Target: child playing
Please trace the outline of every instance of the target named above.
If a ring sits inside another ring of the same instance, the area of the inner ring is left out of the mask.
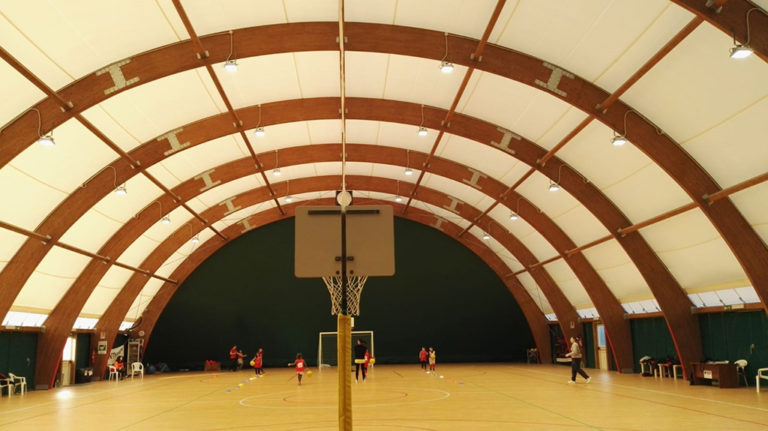
[[[295,366],[296,372],[297,372],[298,384],[301,385],[302,379],[306,366],[306,364],[302,357],[302,353],[297,353],[295,362],[287,364],[290,366]]]
[[[420,351],[419,354],[419,359],[421,364],[421,368],[426,371],[427,371],[427,357],[428,355],[426,349],[422,346]]]
[[[253,367],[256,375],[264,374],[263,373],[263,368],[262,370],[263,360],[263,352],[261,348],[260,347],[258,351],[256,354],[253,358],[250,363]]]
[[[436,361],[436,353],[432,346],[429,349],[429,356],[428,354],[429,360],[429,370],[431,371],[435,371]]]

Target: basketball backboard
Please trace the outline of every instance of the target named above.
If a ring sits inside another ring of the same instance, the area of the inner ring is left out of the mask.
[[[394,274],[394,242],[393,207],[386,205],[348,206],[346,212],[347,274],[351,276],[390,276]],[[300,277],[308,277],[319,278],[325,276],[341,275],[341,206],[303,206],[296,208],[295,223],[295,276]]]

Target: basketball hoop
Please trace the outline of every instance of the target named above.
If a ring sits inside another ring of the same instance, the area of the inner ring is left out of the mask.
[[[348,314],[351,316],[359,316],[359,306],[360,298],[364,285],[367,280],[368,276],[348,276],[347,279],[349,286],[347,301]],[[343,292],[342,276],[322,276],[330,294],[332,303],[331,314],[338,315],[341,311],[341,307]]]

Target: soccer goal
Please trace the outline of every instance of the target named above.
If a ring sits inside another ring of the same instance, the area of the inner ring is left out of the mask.
[[[318,368],[320,371],[324,367],[336,366],[338,362],[337,359],[337,332],[320,332],[318,346]],[[362,339],[365,343],[371,356],[375,358],[374,341],[374,331],[351,331],[352,347],[356,344],[358,339]],[[351,355],[348,361],[352,362],[353,358]]]

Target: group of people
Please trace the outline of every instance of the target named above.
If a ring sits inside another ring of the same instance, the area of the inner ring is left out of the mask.
[[[244,359],[247,355],[236,345],[233,345],[229,352],[229,357],[231,361],[231,370],[234,372],[242,369],[244,365]],[[263,349],[260,347],[249,363],[254,369],[256,375],[264,374],[263,367]]]
[[[433,347],[430,346],[428,351],[422,346],[419,352],[419,360],[421,364],[421,368],[427,372],[431,371],[435,371],[436,365],[436,353]]]

